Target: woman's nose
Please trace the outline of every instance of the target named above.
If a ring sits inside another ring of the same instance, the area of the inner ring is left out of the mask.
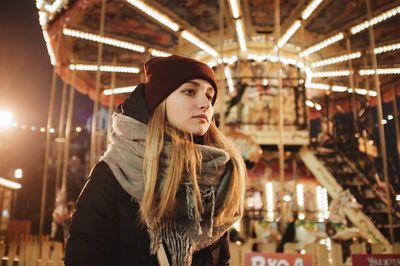
[[[206,96],[208,95],[200,95],[199,98],[199,104],[201,109],[207,109],[209,108],[211,103],[208,97]]]

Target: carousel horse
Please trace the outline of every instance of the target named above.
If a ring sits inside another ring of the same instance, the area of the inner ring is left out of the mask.
[[[345,209],[352,209],[358,212],[362,207],[356,200],[348,189],[347,190],[341,191],[337,197],[333,199],[329,207],[330,214],[329,219],[333,226],[332,228],[334,232],[331,238],[337,240],[345,240],[352,239],[356,237],[359,238],[363,238],[367,239],[361,230],[355,227],[347,227],[347,222],[345,214]]]
[[[356,200],[354,197],[348,189],[347,189],[340,192],[339,193],[337,197],[332,200],[329,206],[329,213],[330,211],[329,220],[333,223],[339,223],[347,226],[347,222],[345,214],[345,209],[352,209],[357,211],[361,209],[362,207]]]

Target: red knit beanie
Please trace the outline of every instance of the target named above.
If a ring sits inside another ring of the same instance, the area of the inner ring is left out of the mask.
[[[214,89],[215,93],[212,104],[215,102],[217,93],[217,84],[213,70],[208,65],[190,58],[174,55],[167,57],[154,57],[150,59],[144,64],[145,80],[145,99],[148,109],[152,113],[157,105],[158,105],[163,101],[181,85],[186,82],[193,79],[203,79],[209,82]]]

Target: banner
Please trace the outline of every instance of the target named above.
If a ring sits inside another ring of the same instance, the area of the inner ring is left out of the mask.
[[[312,266],[311,259],[310,255],[293,254],[275,253],[268,253],[250,252],[245,254],[244,266]]]
[[[356,254],[352,255],[352,265],[355,266],[400,266],[400,254]]]

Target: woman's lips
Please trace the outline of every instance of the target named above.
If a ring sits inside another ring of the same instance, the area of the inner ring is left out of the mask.
[[[205,115],[196,115],[198,116],[194,116],[194,118],[198,118],[206,120],[208,123],[208,117]]]

